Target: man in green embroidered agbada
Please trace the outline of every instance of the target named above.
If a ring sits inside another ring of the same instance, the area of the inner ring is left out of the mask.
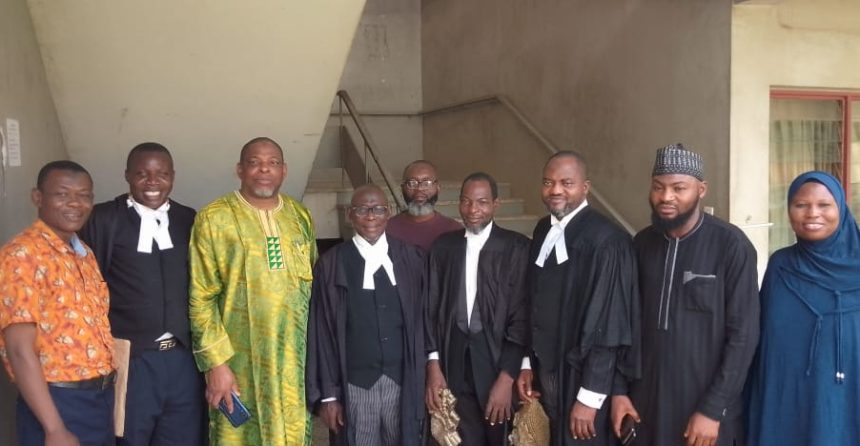
[[[295,445],[310,444],[310,417],[304,402],[304,370],[308,305],[312,278],[311,267],[317,256],[313,226],[307,209],[292,198],[278,192],[287,171],[281,147],[272,139],[261,137],[249,141],[242,149],[236,172],[241,182],[240,189],[216,200],[198,212],[193,229],[190,247],[191,284],[190,289],[190,316],[195,358],[199,368],[206,373],[206,396],[210,406],[210,445]],[[236,429],[216,408],[223,399],[230,410],[238,410],[232,405],[231,392],[236,393],[252,415],[250,420]]]

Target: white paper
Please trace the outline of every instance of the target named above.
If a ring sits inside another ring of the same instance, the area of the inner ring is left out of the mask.
[[[6,118],[6,141],[8,161],[8,165],[12,167],[17,167],[21,166],[21,143],[20,136],[19,121],[15,119],[10,119]]]

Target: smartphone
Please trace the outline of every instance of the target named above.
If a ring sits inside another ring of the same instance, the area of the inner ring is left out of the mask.
[[[621,435],[620,439],[623,446],[631,446],[636,438],[636,423],[632,416],[628,415],[623,416],[625,417],[622,419],[621,430]]]
[[[228,410],[225,400],[222,399],[219,405],[219,409],[227,418],[233,427],[239,427],[250,419],[250,413],[235,393],[231,393],[233,407],[233,411],[231,414]]]

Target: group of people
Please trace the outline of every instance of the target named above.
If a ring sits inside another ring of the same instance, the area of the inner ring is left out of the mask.
[[[422,445],[430,442],[428,417],[453,408],[459,420],[456,433],[463,445],[504,445],[519,405],[539,402],[549,419],[551,445],[615,445],[635,431],[634,445],[852,445],[860,435],[855,371],[860,373],[860,234],[837,178],[819,171],[800,175],[789,190],[788,210],[798,243],[773,254],[759,296],[755,249],[740,229],[704,212],[700,204],[707,192],[702,156],[677,144],[657,150],[649,193],[652,224],[633,237],[588,204],[590,182],[584,158],[567,150],[549,157],[542,174],[541,196],[549,214],[538,222],[531,239],[497,225],[494,216],[501,203],[495,178],[482,171],[463,179],[458,205],[462,224],[434,210],[440,188],[435,165],[422,159],[406,166],[401,187],[408,209],[394,216],[384,191],[371,183],[355,189],[346,213],[356,235],[318,256],[310,213],[298,201],[278,192],[287,172],[282,150],[274,140],[260,136],[243,145],[236,170],[241,186],[196,212],[170,198],[175,175],[171,153],[159,143],[142,143],[129,152],[125,173],[130,191],[94,207],[92,179],[83,167],[71,161],[54,161],[41,168],[32,195],[39,219],[0,249],[0,355],[19,392],[16,425],[19,444],[78,445],[309,445],[312,413],[319,415],[337,445]],[[115,337],[130,342],[125,398],[114,400],[119,355],[114,356]],[[247,410],[251,418],[236,427],[218,409],[230,413]]]

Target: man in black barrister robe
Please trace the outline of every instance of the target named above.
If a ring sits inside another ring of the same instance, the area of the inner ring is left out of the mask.
[[[188,310],[189,271],[188,248],[195,211],[169,198],[175,177],[172,156],[164,146],[151,142],[137,145],[128,155],[125,176],[131,191],[96,206],[79,236],[92,248],[110,292],[109,318],[113,335],[131,342],[125,415],[124,437],[117,440],[118,445],[200,445],[206,443],[207,412],[204,396],[204,379],[197,368],[192,354]]]
[[[704,181],[702,157],[678,144],[658,150],[653,170],[649,199],[652,209],[652,224],[635,236],[634,244],[638,259],[642,312],[642,379],[630,383],[629,389],[617,388],[621,395],[612,397],[613,423],[618,427],[625,413],[642,420],[638,429],[637,444],[669,446],[692,445],[701,446],[731,446],[744,444],[741,393],[759,338],[759,306],[755,250],[743,232],[734,226],[701,211],[700,202],[708,189]]]
[[[551,215],[541,220],[536,226],[531,247],[529,270],[531,329],[530,357],[526,357],[517,383],[521,398],[528,399],[538,396],[550,419],[553,446],[576,444],[614,445],[616,440],[610,429],[606,397],[611,391],[615,372],[632,379],[638,374],[638,360],[630,349],[638,337],[638,304],[636,300],[636,268],[632,244],[628,234],[589,206],[586,197],[590,186],[584,160],[575,152],[563,151],[552,156],[544,167],[542,198]]]
[[[439,410],[439,391],[448,386],[457,400],[456,411],[460,418],[458,431],[465,446],[505,445],[507,421],[512,415],[513,380],[518,374],[527,339],[527,317],[525,279],[529,240],[524,236],[497,226],[492,219],[499,204],[497,183],[490,175],[478,172],[468,176],[462,183],[459,210],[466,229],[442,235],[433,245],[430,255],[427,336],[428,361],[426,402],[429,410]]]
[[[421,444],[424,410],[422,404],[425,361],[423,307],[426,285],[426,260],[420,249],[385,235],[385,229],[390,213],[386,196],[376,185],[365,185],[355,190],[347,215],[357,235],[326,252],[314,267],[309,319],[306,371],[306,392],[308,406],[318,413],[330,431],[332,445],[373,445],[396,446]]]

